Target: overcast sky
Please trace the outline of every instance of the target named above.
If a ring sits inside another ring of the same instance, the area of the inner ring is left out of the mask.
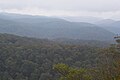
[[[28,14],[37,15],[54,16],[89,16],[105,18],[117,18],[119,17],[120,19],[120,0],[0,0],[0,11],[3,12],[10,12],[17,13]]]

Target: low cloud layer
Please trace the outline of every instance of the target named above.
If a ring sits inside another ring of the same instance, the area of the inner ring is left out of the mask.
[[[10,12],[17,13],[28,14],[37,15],[54,16],[90,16],[106,18],[115,18],[119,17],[120,13],[120,0],[0,0],[0,8],[1,12]]]

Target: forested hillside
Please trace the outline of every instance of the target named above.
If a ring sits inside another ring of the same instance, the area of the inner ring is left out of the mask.
[[[120,80],[120,0],[0,0],[0,80]]]
[[[115,34],[111,32],[110,31],[103,28],[90,23],[82,22],[70,22],[63,19],[56,18],[52,17],[38,16],[24,15],[16,14],[2,13],[4,14],[0,14],[0,32],[2,33],[6,33],[24,36],[39,38],[43,38],[54,39],[60,38],[75,39],[86,40],[90,40],[107,41],[113,41],[113,38]]]
[[[119,80],[119,54],[120,53],[119,50],[113,47],[105,49],[98,47],[88,45],[72,44],[73,43],[70,44],[60,43],[56,41],[50,41],[46,39],[37,39],[33,38],[21,37],[13,35],[5,34],[0,34],[0,80],[58,80],[56,79],[65,80]]]
[[[5,34],[1,34],[0,37],[0,61],[1,61],[0,65],[1,75],[0,74],[1,80],[11,80],[9,79],[17,80],[21,80],[19,79],[26,80],[47,80],[52,79],[50,80],[55,80],[57,76],[53,69],[52,68],[53,65],[59,63],[65,63],[70,65],[74,65],[79,67],[90,67],[94,65],[95,65],[95,62],[96,48],[85,46],[73,45],[69,45],[59,44],[45,40],[41,40],[30,38],[20,37],[12,35]],[[88,55],[89,57],[87,57]],[[89,60],[87,59],[89,58]],[[90,53],[87,53],[88,52]],[[94,61],[94,64],[93,63]],[[81,65],[82,63],[82,66]]]

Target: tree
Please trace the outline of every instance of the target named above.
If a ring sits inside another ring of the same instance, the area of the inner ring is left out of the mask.
[[[82,68],[79,69],[70,67],[68,65],[64,64],[58,64],[54,65],[53,69],[59,73],[61,77],[60,76],[60,80],[91,80],[92,78],[87,72],[87,70]]]
[[[95,70],[95,74],[97,75],[93,76],[98,79],[96,80],[120,80],[120,52],[115,46],[111,46],[110,48],[103,49],[98,53],[100,53],[97,69]],[[95,77],[96,76],[98,77]]]

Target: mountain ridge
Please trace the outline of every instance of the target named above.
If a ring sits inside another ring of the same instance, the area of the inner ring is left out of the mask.
[[[93,40],[112,41],[114,36],[114,33],[111,32],[107,30],[93,24],[84,22],[70,22],[63,19],[56,18],[50,17],[43,17],[45,16],[41,17],[33,16],[19,15],[23,17],[18,18],[15,16],[16,18],[13,17],[14,15],[13,13],[12,16],[13,18],[14,19],[10,19],[7,15],[7,19],[5,18],[6,21],[2,21],[2,19],[0,19],[0,32],[5,33],[15,34],[24,36],[40,38],[46,38],[50,39],[61,38],[66,38],[87,40]],[[7,14],[10,16],[12,14]],[[7,24],[5,23],[8,22]]]

